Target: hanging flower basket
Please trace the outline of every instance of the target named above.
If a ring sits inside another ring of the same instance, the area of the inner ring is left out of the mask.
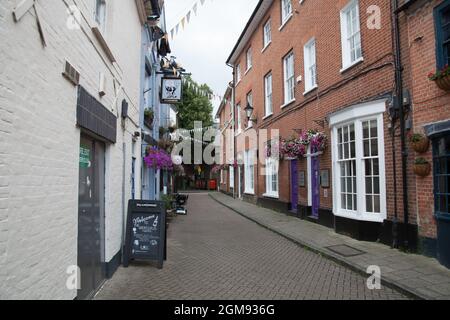
[[[293,137],[287,140],[283,138],[280,142],[280,153],[286,161],[287,160],[293,160],[301,158],[307,153],[307,146],[303,143],[301,139]]]
[[[310,146],[312,152],[317,153],[321,153],[325,150],[327,146],[328,138],[325,133],[314,130],[309,130],[305,132],[298,138],[293,137],[287,140],[283,138],[280,143],[280,153],[283,158],[288,160],[293,159],[298,159],[302,158],[306,155],[308,151],[308,147]]]
[[[427,152],[429,148],[430,143],[429,139],[425,136],[421,134],[413,134],[410,139],[413,150],[421,154]]]
[[[429,80],[434,81],[438,87],[442,90],[449,92],[450,92],[450,69],[449,65],[445,65],[441,70],[437,70],[435,73],[431,72],[428,76]]]
[[[163,170],[172,171],[174,168],[171,156],[166,152],[156,147],[152,147],[147,149],[147,155],[144,159],[145,164],[150,168],[152,168],[158,170]]]
[[[431,165],[429,162],[422,158],[417,158],[413,168],[415,174],[421,177],[425,177],[429,175],[431,172]]]

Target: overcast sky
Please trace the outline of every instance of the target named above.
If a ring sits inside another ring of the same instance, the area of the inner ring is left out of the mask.
[[[199,5],[196,17],[192,12],[190,23],[186,25],[184,30],[180,27],[178,34],[171,43],[172,55],[176,56],[178,61],[191,73],[195,81],[208,84],[216,94],[223,95],[227,85],[232,79],[232,73],[230,67],[226,66],[226,61],[247,22],[256,6],[258,0],[206,0],[203,6],[200,5],[200,0],[165,0],[168,33],[194,5],[198,1]],[[214,101],[214,107],[218,107],[219,101]]]

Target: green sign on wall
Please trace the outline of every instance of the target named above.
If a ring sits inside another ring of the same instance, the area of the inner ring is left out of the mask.
[[[80,147],[80,155],[79,162],[80,168],[89,168],[91,164],[90,159],[90,148],[82,145]]]

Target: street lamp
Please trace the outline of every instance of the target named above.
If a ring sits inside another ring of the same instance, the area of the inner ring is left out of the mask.
[[[253,114],[254,110],[254,109],[250,104],[249,102],[244,110],[247,116],[248,120],[250,120]]]

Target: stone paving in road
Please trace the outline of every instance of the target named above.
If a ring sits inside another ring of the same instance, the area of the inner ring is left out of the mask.
[[[384,287],[380,290],[369,290],[366,286],[366,278],[327,259],[300,247],[294,243],[244,218],[214,201],[206,194],[192,194],[188,202],[189,216],[178,216],[170,225],[168,237],[168,260],[161,271],[146,263],[134,263],[128,269],[120,268],[97,295],[95,299],[165,299],[169,300],[234,299],[274,299],[278,300],[309,299],[407,299],[403,295],[389,288]]]

